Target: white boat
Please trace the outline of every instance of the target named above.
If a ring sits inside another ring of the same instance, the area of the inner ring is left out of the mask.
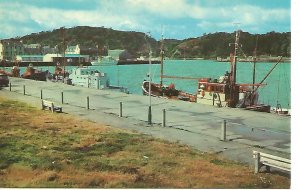
[[[69,76],[69,77],[72,81],[73,86],[74,85],[91,88],[101,89],[108,88],[109,86],[109,79],[107,75],[107,73],[104,73],[92,68],[82,67],[77,67],[79,68],[74,68],[73,67],[72,72]]]
[[[71,73],[68,78],[72,80],[71,81],[72,85],[80,86],[89,88],[102,89],[106,89],[118,91],[126,93],[130,93],[129,92],[126,87],[110,85],[109,78],[107,74],[108,73],[101,72],[96,69],[92,68],[84,67],[80,67],[76,68],[73,68]]]
[[[104,66],[113,65],[117,65],[118,61],[112,57],[110,56],[100,56],[102,57],[98,57],[98,59],[94,61],[91,61],[91,65],[95,66],[99,66],[106,65]]]

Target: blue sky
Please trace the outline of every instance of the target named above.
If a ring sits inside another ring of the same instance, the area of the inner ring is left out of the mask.
[[[205,33],[224,32],[234,32],[238,27],[233,23],[240,23],[238,28],[251,33],[264,33],[272,31],[283,32],[291,31],[291,4],[290,0],[0,0],[0,39],[14,37],[42,31],[50,31],[64,26],[68,28],[76,26],[96,26],[110,28],[117,30],[131,31],[150,32],[153,38],[159,39],[163,30],[165,38],[171,38],[182,39],[201,36]]]

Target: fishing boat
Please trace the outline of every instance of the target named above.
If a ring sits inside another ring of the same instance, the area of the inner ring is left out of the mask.
[[[91,61],[91,65],[94,66],[104,66],[117,65],[118,61],[112,57],[110,56],[99,56],[97,60],[93,61]]]
[[[71,73],[69,76],[69,77],[71,80],[73,85],[81,86],[84,87],[100,89],[108,88],[109,84],[109,79],[106,73],[101,72],[95,69],[86,67],[76,67],[78,68],[73,68]]]
[[[222,75],[219,79],[203,78],[199,79],[198,84],[197,103],[211,105],[221,107],[243,108],[249,110],[264,112],[270,112],[270,105],[260,104],[258,100],[259,95],[257,90],[262,86],[264,86],[263,82],[269,75],[281,60],[281,59],[276,63],[260,83],[255,83],[256,47],[255,50],[254,62],[253,73],[253,80],[251,84],[241,84],[237,83],[236,78],[236,72],[237,56],[240,45],[239,46],[240,31],[236,31],[234,46],[234,50],[230,57],[230,64],[231,62],[230,72],[226,72],[223,77]]]
[[[248,110],[258,111],[263,112],[271,112],[271,105],[260,104],[258,100],[259,96],[258,89],[266,84],[262,84],[265,80],[281,60],[282,56],[280,59],[271,69],[268,73],[260,83],[255,83],[255,73],[256,55],[254,56],[253,79],[252,83],[247,84],[243,84],[237,83],[236,78],[236,68],[238,51],[240,47],[239,42],[240,35],[240,31],[238,30],[235,35],[235,39],[233,51],[231,54],[230,65],[231,63],[230,72],[226,71],[223,76],[216,79],[208,78],[182,77],[170,76],[163,75],[163,42],[161,49],[161,75],[160,84],[157,84],[144,80],[142,87],[144,95],[149,95],[150,91],[152,96],[163,97],[182,100],[221,107],[242,108]],[[173,84],[166,86],[162,84],[162,78],[174,78],[181,79],[198,80],[198,89],[196,95],[177,90]],[[276,108],[277,112],[284,113],[281,109],[277,109]]]
[[[9,72],[5,70],[0,69],[0,74],[4,74],[10,77],[20,77],[20,70],[18,66],[13,66],[11,72]]]
[[[108,76],[107,73],[101,72],[96,69],[89,67],[76,67],[78,68],[73,68],[71,74],[70,73],[69,78],[71,81],[72,85],[80,86],[89,88],[102,89],[107,89],[119,91],[126,93],[130,92],[124,87],[110,85],[110,81]]]
[[[22,78],[35,80],[46,81],[48,74],[49,73],[47,69],[47,71],[42,71],[35,69],[34,69],[32,64],[28,64],[30,65],[27,67],[25,71],[21,76]]]
[[[52,82],[60,82],[71,85],[72,83],[71,84],[71,79],[69,79],[69,72],[65,71],[66,70],[62,67],[61,67],[60,63],[56,63],[58,64],[55,66],[54,74],[48,73],[47,79]]]
[[[160,67],[161,72],[160,79],[160,84],[154,83],[150,80],[144,80],[142,84],[142,87],[143,95],[147,95],[151,94],[151,96],[158,97],[164,97],[164,98],[180,100],[192,102],[196,102],[196,94],[191,94],[175,88],[175,84],[172,83],[168,85],[163,84],[163,78],[165,77],[163,74],[164,51],[164,40],[162,35],[161,45],[161,49],[160,54],[161,54]],[[148,61],[151,65],[152,58],[151,60],[151,56]]]

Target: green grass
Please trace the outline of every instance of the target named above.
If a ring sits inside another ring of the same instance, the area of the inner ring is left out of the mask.
[[[0,187],[47,187],[104,188],[289,188],[290,182],[289,178],[275,174],[267,174],[261,173],[257,175],[253,175],[253,169],[241,164],[232,162],[213,154],[203,153],[187,146],[156,139],[150,136],[112,128],[94,123],[77,119],[71,116],[38,110],[23,103],[7,100],[0,97],[0,152]]]

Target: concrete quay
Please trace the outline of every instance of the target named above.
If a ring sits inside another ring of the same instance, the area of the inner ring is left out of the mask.
[[[4,87],[0,92],[0,96],[6,97],[20,101],[26,102],[31,105],[40,108],[41,106],[41,95],[46,99],[54,102],[63,107],[63,112],[96,122],[118,128],[132,130],[170,141],[188,145],[205,152],[221,154],[228,159],[253,165],[252,151],[256,150],[289,158],[291,153],[291,118],[287,116],[281,116],[273,114],[250,111],[233,108],[220,108],[194,103],[151,97],[152,107],[152,125],[148,125],[148,116],[149,96],[130,94],[108,90],[100,90],[67,85],[60,83],[36,81],[18,78],[10,78],[11,87]],[[222,135],[221,127],[224,120],[226,120],[227,127],[226,134],[226,141],[221,141]],[[166,127],[162,127],[163,119],[163,109],[166,109]],[[122,102],[122,113],[123,117],[119,117],[120,109],[120,102]],[[87,109],[87,96],[89,100],[89,109]],[[25,95],[23,94],[25,85]],[[63,95],[63,105],[62,102],[62,93]]]

